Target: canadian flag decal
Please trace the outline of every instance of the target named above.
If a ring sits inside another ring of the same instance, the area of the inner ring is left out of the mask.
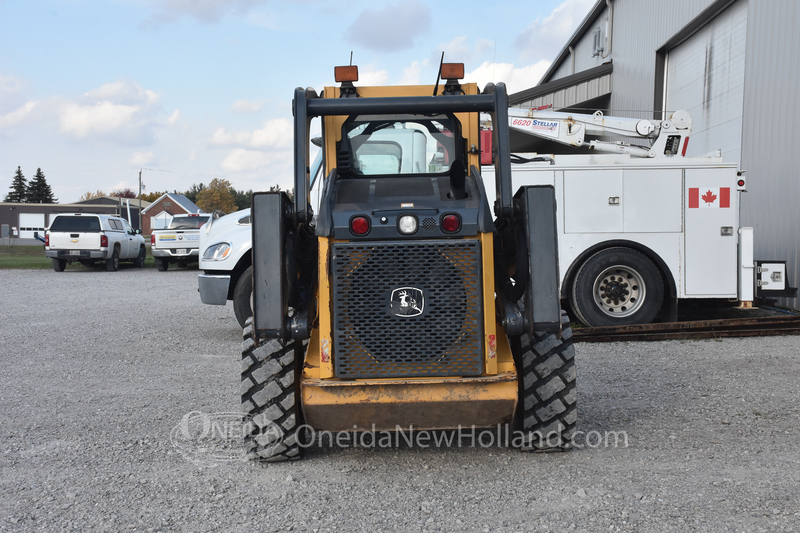
[[[689,188],[689,208],[730,208],[730,187],[724,187],[722,188]]]

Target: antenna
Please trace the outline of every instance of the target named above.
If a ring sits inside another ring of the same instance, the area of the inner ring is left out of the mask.
[[[349,65],[352,66],[353,56],[353,51],[351,51],[350,57],[350,61]]]
[[[443,50],[438,71],[434,87],[433,96],[436,96],[438,91],[439,80],[441,76],[442,71],[442,67],[445,53]]]

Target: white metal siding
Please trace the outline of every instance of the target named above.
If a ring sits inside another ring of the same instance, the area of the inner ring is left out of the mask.
[[[665,103],[664,108],[668,113],[681,109],[688,110],[693,120],[692,133],[688,147],[687,156],[701,156],[719,148],[725,161],[739,163],[741,159],[741,135],[742,125],[748,2],[738,1],[723,11],[711,22],[667,54]]]

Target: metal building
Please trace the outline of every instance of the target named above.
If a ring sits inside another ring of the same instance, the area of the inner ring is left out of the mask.
[[[757,259],[787,259],[789,280],[795,287],[800,281],[800,208],[800,181],[796,167],[794,139],[800,139],[800,99],[795,94],[800,86],[800,2],[794,0],[599,0],[560,52],[538,86],[510,96],[510,104],[520,107],[550,107],[554,110],[570,109],[585,113],[601,110],[608,115],[660,119],[679,109],[688,109],[693,119],[693,131],[686,156],[700,156],[719,150],[726,161],[737,162],[746,173],[748,192],[742,197],[741,224],[754,227]],[[541,143],[512,138],[513,149],[544,152],[564,150]],[[780,302],[797,308],[797,298]]]

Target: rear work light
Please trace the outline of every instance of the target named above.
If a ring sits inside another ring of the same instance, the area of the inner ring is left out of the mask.
[[[351,219],[350,224],[350,229],[353,234],[358,235],[364,235],[368,233],[370,229],[370,224],[369,219],[363,216],[356,216]]]
[[[354,65],[349,66],[339,66],[334,68],[335,74],[335,80],[337,83],[348,82],[354,82],[358,81],[358,67]]]
[[[108,247],[108,237],[105,235],[101,235],[100,240],[100,246],[103,247]]]
[[[459,80],[464,78],[464,63],[442,63],[442,71],[441,78],[446,80],[450,79]]]
[[[461,227],[461,221],[459,216],[455,214],[447,214],[442,217],[441,226],[442,230],[447,233],[454,233],[459,231]]]

